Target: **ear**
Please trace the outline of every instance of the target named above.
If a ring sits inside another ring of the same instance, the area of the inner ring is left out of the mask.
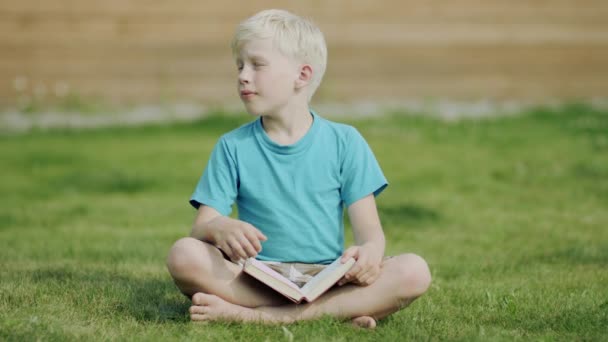
[[[312,79],[313,74],[313,70],[311,65],[307,64],[302,64],[299,69],[299,72],[298,77],[295,82],[295,85],[296,89],[302,88],[309,84]]]

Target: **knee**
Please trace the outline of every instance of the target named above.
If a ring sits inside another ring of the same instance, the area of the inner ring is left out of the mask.
[[[405,254],[397,257],[397,273],[399,274],[400,292],[400,296],[406,298],[416,298],[424,294],[430,286],[431,282],[431,274],[427,263],[423,258],[415,254]]]
[[[174,279],[179,279],[185,277],[189,274],[192,274],[193,268],[197,266],[197,259],[200,259],[200,254],[203,249],[202,242],[190,237],[185,237],[176,241],[169,251],[166,262],[167,268],[169,272]]]

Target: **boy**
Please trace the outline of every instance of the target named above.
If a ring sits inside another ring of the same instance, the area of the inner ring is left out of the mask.
[[[238,70],[238,91],[247,111],[259,119],[223,135],[216,145],[190,202],[198,211],[190,237],[178,240],[171,249],[167,262],[168,269],[180,290],[193,299],[190,314],[193,321],[225,320],[269,323],[288,323],[328,315],[351,320],[356,326],[375,328],[376,321],[406,306],[426,291],[431,281],[428,266],[422,258],[411,253],[383,259],[385,241],[374,199],[388,184],[371,150],[361,135],[352,127],[328,121],[309,109],[309,102],[324,74],[327,56],[325,41],[319,29],[309,21],[282,10],[265,10],[242,22],[237,28],[232,47]],[[340,256],[345,261],[352,256],[357,262],[334,288],[312,303],[294,305],[240,271],[239,259],[255,257],[302,282]],[[343,210],[346,206],[357,244],[343,251]],[[228,217],[234,201],[238,205],[239,220]]]

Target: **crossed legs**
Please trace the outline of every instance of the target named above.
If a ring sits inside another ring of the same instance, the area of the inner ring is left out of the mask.
[[[373,284],[364,287],[349,284],[339,287],[335,287],[312,303],[295,305],[260,283],[241,272],[241,267],[225,259],[217,248],[207,243],[191,238],[182,238],[176,242],[170,251],[167,261],[167,267],[176,284],[181,291],[192,298],[193,305],[190,310],[192,320],[213,320],[252,321],[270,324],[275,323],[289,323],[301,320],[308,320],[327,315],[342,319],[352,319],[355,324],[370,327],[376,326],[374,319],[381,319],[405,307],[426,291],[430,284],[431,278],[427,263],[415,254],[404,254],[385,260],[382,265],[381,275]]]

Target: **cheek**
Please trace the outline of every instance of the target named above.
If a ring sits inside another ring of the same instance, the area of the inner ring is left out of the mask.
[[[262,72],[258,73],[254,76],[254,80],[256,89],[260,91],[264,91],[265,90],[270,91],[274,94],[280,96],[288,94],[293,90],[293,74],[285,72],[272,72],[268,71],[263,73]]]
[[[292,73],[284,72],[281,73],[277,73],[273,78],[273,83],[276,87],[280,87],[285,91],[290,91],[294,84],[294,77]]]
[[[256,74],[255,79],[256,87],[273,88],[276,86],[280,83],[281,79],[278,75],[271,73],[260,73]]]

